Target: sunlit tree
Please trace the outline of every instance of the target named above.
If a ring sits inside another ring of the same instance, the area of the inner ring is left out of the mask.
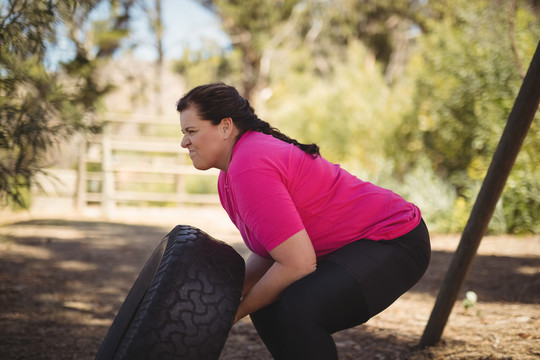
[[[0,3],[0,198],[3,204],[27,206],[26,194],[36,175],[48,165],[46,158],[47,151],[78,132],[97,131],[99,127],[93,116],[99,99],[112,88],[108,83],[100,84],[95,77],[101,60],[110,58],[119,46],[121,40],[127,33],[130,9],[134,0],[110,1],[111,17],[106,21],[91,23],[90,30],[86,30],[89,14],[100,1],[94,0],[77,1],[25,0],[12,0]],[[73,57],[64,60],[58,69],[52,70],[47,60],[47,51],[60,39],[60,28],[66,29],[66,36],[75,49]]]
[[[455,224],[462,227],[488,167],[520,87],[526,69],[540,38],[540,26],[532,3],[524,1],[486,1],[471,1],[440,2],[437,8],[442,18],[427,22],[428,33],[422,37],[420,51],[409,65],[410,74],[417,79],[413,110],[401,127],[391,152],[399,167],[408,171],[420,154],[425,154],[430,160],[432,168],[455,188],[458,195],[456,206],[461,207],[463,216]],[[540,134],[537,126],[533,126],[509,181],[507,190],[502,197],[507,231],[540,230],[534,223],[532,214],[540,212],[540,181],[540,168],[533,154],[538,154]]]

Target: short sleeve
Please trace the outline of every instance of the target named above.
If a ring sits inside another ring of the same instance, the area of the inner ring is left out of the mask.
[[[301,218],[285,184],[279,173],[270,169],[253,169],[244,171],[234,176],[232,189],[235,198],[238,212],[244,223],[248,228],[250,234],[256,238],[248,241],[257,241],[269,252],[284,241],[304,228]]]

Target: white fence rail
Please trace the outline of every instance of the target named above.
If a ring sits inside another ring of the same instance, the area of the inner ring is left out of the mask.
[[[180,127],[177,122],[165,121],[150,117],[144,118],[109,116],[103,133],[81,142],[78,152],[79,161],[74,180],[72,175],[67,176],[68,170],[51,170],[52,175],[58,174],[64,196],[71,196],[76,210],[83,212],[89,208],[99,209],[104,216],[111,217],[120,207],[176,207],[188,204],[219,204],[219,199],[216,190],[218,170],[199,171],[193,167],[187,151],[180,146],[181,136]],[[54,191],[54,186],[48,187]]]

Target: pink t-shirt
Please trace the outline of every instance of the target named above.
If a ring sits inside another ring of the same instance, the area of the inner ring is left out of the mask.
[[[387,240],[394,239],[414,229],[421,220],[420,209],[393,192],[361,180],[321,157],[313,158],[295,146],[259,132],[248,131],[235,144],[228,171],[219,173],[218,188],[221,203],[233,222],[239,230],[248,248],[260,256],[270,257],[269,251],[301,230],[306,229],[318,258],[358,239]]]

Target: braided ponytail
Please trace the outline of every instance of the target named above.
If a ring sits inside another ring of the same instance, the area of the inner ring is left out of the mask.
[[[320,155],[319,148],[315,143],[309,144],[303,144],[299,142],[295,139],[293,139],[282,133],[281,131],[274,127],[270,126],[270,124],[265,121],[261,120],[257,118],[258,122],[256,127],[252,128],[251,130],[257,131],[274,137],[285,142],[290,143],[298,147],[305,152],[310,155],[314,158]]]
[[[190,107],[196,108],[198,114],[202,119],[210,121],[215,125],[218,125],[222,119],[230,117],[239,130],[239,137],[248,131],[255,131],[270,135],[278,139],[296,146],[314,158],[320,155],[319,148],[316,144],[302,144],[284,134],[276,128],[272,127],[269,123],[258,118],[248,100],[242,97],[234,87],[221,83],[210,83],[212,84],[202,85],[195,88],[190,91],[177,102],[177,111],[180,112]]]

